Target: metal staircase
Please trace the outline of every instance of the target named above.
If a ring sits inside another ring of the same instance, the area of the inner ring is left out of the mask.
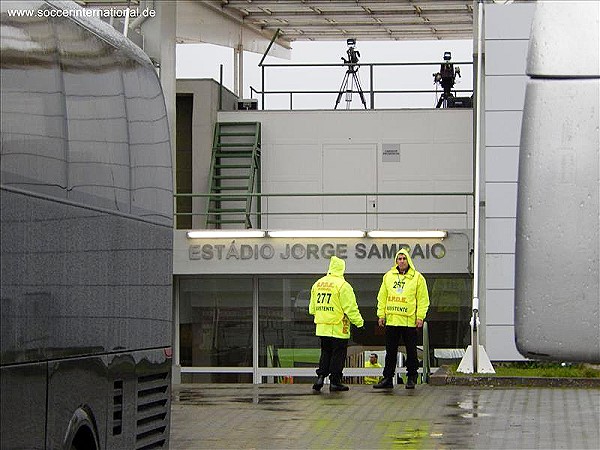
[[[261,126],[260,122],[217,122],[215,126],[210,174],[210,195],[207,202],[206,229],[236,228],[236,225],[242,225],[246,228],[260,228],[260,201],[256,200],[253,211],[253,193],[260,193],[260,160]],[[252,215],[256,217],[255,224],[251,221]]]

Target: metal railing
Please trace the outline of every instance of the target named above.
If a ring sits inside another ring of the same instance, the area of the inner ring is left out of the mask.
[[[248,366],[246,367],[181,367],[181,373],[216,374],[223,373],[254,374],[254,384],[260,384],[264,382],[262,378],[271,377],[300,377],[315,378],[315,367],[252,367]],[[430,350],[428,325],[425,320],[423,327],[423,367],[418,369],[419,374],[423,383],[429,383],[431,374],[433,370],[430,364]],[[383,368],[344,367],[344,377],[362,377],[369,376],[373,377],[382,376]],[[400,376],[406,373],[406,368],[397,368],[397,372],[396,376]]]
[[[473,192],[416,192],[362,193],[263,193],[244,194],[243,196],[256,197],[261,206],[259,210],[250,212],[251,222],[254,228],[262,228],[271,226],[268,218],[312,216],[318,217],[353,216],[360,218],[361,223],[356,223],[352,226],[360,226],[369,227],[369,216],[429,216],[433,217],[456,216],[464,218],[464,228],[470,228],[471,222]],[[305,208],[294,201],[309,198],[332,198],[336,199],[353,198],[362,198],[361,202],[352,203],[353,210],[312,210]],[[424,199],[429,198],[429,203],[434,203],[437,198],[455,198],[452,206],[444,208],[427,208],[427,205],[418,208],[409,204],[402,206],[398,205],[393,208],[380,206],[381,200],[391,197],[397,200],[419,199],[421,205],[425,203]],[[240,194],[224,193],[219,194],[211,193],[182,193],[173,195],[176,200],[182,198],[201,199],[215,198],[240,197]],[[192,211],[177,211],[177,201],[175,201],[174,218],[185,217],[199,218],[198,223],[205,223],[204,219],[206,214],[200,206],[196,208],[192,207]],[[279,202],[275,205],[271,205],[272,199],[287,199],[286,203]],[[240,213],[220,212],[222,217],[235,215]],[[175,227],[179,229],[187,227]]]
[[[382,98],[400,95],[407,99],[409,95],[441,94],[441,88],[427,89],[404,89],[376,88],[376,84],[388,84],[391,77],[394,83],[407,85],[407,79],[414,85],[416,79],[426,79],[433,84],[432,75],[424,70],[428,68],[435,71],[439,69],[441,62],[410,62],[406,63],[359,63],[354,65],[344,63],[296,64],[261,64],[261,85],[260,90],[250,86],[251,97],[260,99],[260,109],[266,110],[266,96],[279,96],[284,95],[289,98],[289,110],[294,109],[294,100],[299,96],[331,96],[331,109],[337,108],[334,95],[346,94],[342,84],[338,90],[328,89],[323,90],[307,89],[266,89],[266,70],[270,71],[290,69],[297,71],[309,69],[342,68],[359,71],[360,67],[364,69],[360,74],[368,73],[367,83],[362,84],[362,92],[368,100],[368,108],[365,104],[365,109],[375,109],[376,101]],[[464,94],[470,96],[473,92],[471,71],[463,70],[467,87],[463,89],[452,89],[453,94]],[[387,105],[383,107],[392,109],[411,107],[411,102],[398,102],[393,106]],[[451,62],[457,67],[473,67],[473,62]],[[414,99],[412,107],[428,108],[434,107],[438,98],[431,106],[425,106],[425,102],[417,102],[419,106],[414,106]],[[400,69],[399,73],[395,75],[389,73],[390,68]],[[276,77],[278,82],[286,77]],[[358,95],[358,90],[354,89],[352,93]],[[376,73],[376,68],[379,72],[386,71],[387,73]],[[419,85],[424,85],[422,81]]]

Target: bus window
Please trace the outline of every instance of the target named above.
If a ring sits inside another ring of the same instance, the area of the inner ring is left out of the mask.
[[[2,113],[1,118],[2,144],[1,175],[3,184],[57,197],[66,197],[67,178],[66,173],[66,137],[64,119],[64,96],[56,46],[51,25],[47,20],[41,19],[30,21],[10,19],[3,13],[2,18],[2,50],[1,95]]]
[[[120,66],[124,60],[117,49],[108,46],[96,36],[69,22],[68,25],[61,25],[57,30],[65,93],[68,141],[68,168],[69,200],[82,201],[97,206],[126,212],[130,212],[128,127],[122,78]]]
[[[157,221],[171,225],[172,205],[172,179],[170,155],[161,150],[170,142],[165,105],[156,74],[138,67],[129,67],[123,71],[129,128],[130,150],[132,170],[131,194],[132,212]]]

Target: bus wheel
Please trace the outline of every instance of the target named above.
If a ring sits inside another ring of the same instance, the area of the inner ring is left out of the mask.
[[[85,407],[80,407],[75,412],[69,424],[69,427],[65,439],[63,448],[71,450],[99,450],[99,443],[97,431],[92,413]]]

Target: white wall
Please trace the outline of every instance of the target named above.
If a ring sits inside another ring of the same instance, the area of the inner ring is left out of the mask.
[[[473,147],[472,142],[472,109],[433,109],[428,110],[308,111],[265,111],[219,112],[218,121],[257,121],[262,123],[262,193],[318,193],[463,192],[472,192]],[[462,196],[449,197],[390,197],[386,196],[356,197],[269,198],[262,211],[317,213],[291,216],[267,216],[263,221],[263,228],[276,229],[321,228],[408,229],[472,229],[472,197]],[[322,212],[357,212],[350,215],[329,215]],[[463,214],[434,214],[459,211]],[[383,148],[393,150],[383,156]]]
[[[525,89],[527,77],[525,72],[529,35],[536,2],[530,3],[486,4],[485,13],[485,178],[485,196],[486,212],[485,216],[486,280],[485,298],[486,350],[491,360],[519,360],[523,358],[518,352],[514,343],[514,269],[518,158]]]

